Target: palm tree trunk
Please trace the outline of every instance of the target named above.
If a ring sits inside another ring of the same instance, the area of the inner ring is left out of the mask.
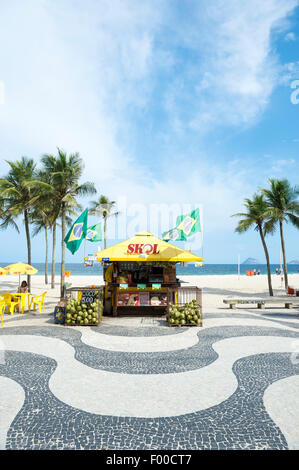
[[[27,209],[25,209],[24,212],[24,218],[26,235],[27,243],[27,262],[30,266],[31,264],[31,244],[29,227],[28,214]],[[27,275],[27,280],[28,290],[30,293],[31,289],[31,276],[29,275]]]
[[[65,235],[65,202],[62,202],[61,211],[62,225],[62,229],[61,254],[61,298],[63,298],[65,289],[64,285],[65,281],[65,241],[64,243]]]
[[[273,296],[272,280],[271,277],[270,262],[269,255],[265,240],[262,228],[263,227],[259,226],[259,231],[263,246],[266,258],[267,268],[268,283],[269,293],[270,296]]]
[[[104,217],[104,249],[106,249],[106,229],[107,219],[108,218]]]
[[[283,230],[283,224],[281,220],[279,221],[280,229],[281,244],[283,256],[284,274],[285,285],[285,289],[288,289],[288,277],[287,268],[286,257],[285,246]]]
[[[55,287],[55,257],[56,239],[56,222],[54,222],[52,229],[52,239],[53,237],[52,246],[52,267],[51,284],[51,288],[54,289]]]
[[[48,284],[48,233],[47,226],[45,226],[45,239],[46,245],[45,262],[45,284]]]

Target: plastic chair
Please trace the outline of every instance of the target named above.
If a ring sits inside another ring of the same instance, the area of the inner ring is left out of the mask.
[[[2,297],[4,298],[5,305],[7,309],[7,314],[9,311],[11,315],[13,315],[16,307],[18,307],[19,313],[20,311],[20,298],[19,298],[16,300],[12,300],[13,294],[9,293],[2,293],[1,296]]]
[[[2,328],[3,326],[3,315],[5,311],[6,305],[4,304],[6,303],[0,300],[0,308],[1,324]]]
[[[45,311],[44,300],[45,296],[47,292],[45,292],[42,294],[31,298],[30,307],[31,310],[31,306],[33,303],[33,308],[34,312],[36,310],[36,306],[38,305],[40,314],[43,308],[43,311]]]

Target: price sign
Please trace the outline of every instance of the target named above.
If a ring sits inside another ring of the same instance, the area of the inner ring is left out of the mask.
[[[125,290],[128,289],[128,283],[121,283],[120,282],[119,287],[121,290]]]
[[[86,290],[82,291],[81,303],[89,304],[94,303],[96,296],[96,291],[90,290]]]
[[[137,289],[140,290],[138,289],[142,290],[146,289],[146,284],[137,284]]]
[[[152,290],[157,290],[161,289],[161,284],[159,283],[153,283],[152,286]]]

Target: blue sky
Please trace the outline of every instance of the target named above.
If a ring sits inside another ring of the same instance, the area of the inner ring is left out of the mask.
[[[211,2],[196,0],[28,0],[12,0],[0,3],[0,175],[4,176],[9,171],[5,159],[17,159],[24,155],[38,160],[43,153],[54,153],[57,145],[69,152],[78,151],[85,160],[84,180],[95,181],[98,191],[115,200],[126,200],[128,206],[138,203],[143,210],[140,219],[141,228],[146,228],[149,203],[203,205],[204,253],[206,263],[234,263],[239,252],[243,261],[248,256],[264,260],[262,245],[254,231],[241,236],[234,233],[236,222],[230,215],[241,210],[243,199],[252,195],[256,189],[266,185],[269,177],[287,177],[294,185],[299,183],[299,105],[294,98],[299,78],[299,0],[252,0],[245,4],[239,0],[215,0]],[[12,230],[1,231],[0,260],[7,261],[26,259],[26,246],[24,228],[20,219],[21,236]],[[287,259],[299,258],[298,230],[286,227]],[[272,263],[279,262],[279,238],[277,234],[268,239]],[[44,242],[41,236],[33,240],[33,261],[43,261]],[[82,248],[76,255],[67,254],[67,261],[81,262],[83,254]],[[170,228],[164,219],[162,229]],[[113,239],[112,223],[108,234]]]

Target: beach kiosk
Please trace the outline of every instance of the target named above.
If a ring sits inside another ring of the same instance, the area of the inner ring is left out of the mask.
[[[154,236],[147,231],[137,233],[134,237],[96,253],[96,260],[103,263],[103,274],[105,283],[104,292],[104,314],[116,316],[120,314],[149,313],[165,313],[169,303],[177,304],[178,300],[178,293],[181,287],[181,283],[176,274],[176,263],[199,262],[204,261],[201,257],[173,245]]]

